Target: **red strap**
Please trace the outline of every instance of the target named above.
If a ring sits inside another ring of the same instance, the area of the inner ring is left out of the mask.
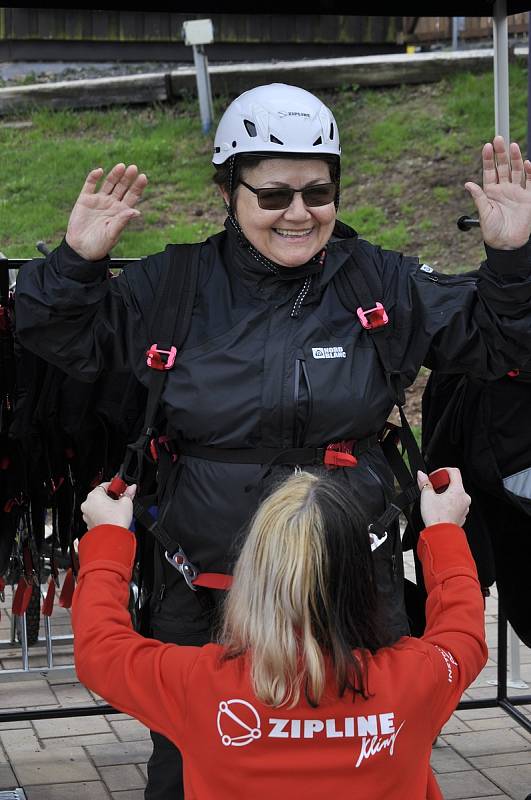
[[[41,610],[42,615],[50,617],[53,612],[55,593],[56,585],[52,575],[50,576],[46,596],[43,602]]]
[[[192,582],[195,585],[213,589],[227,590],[232,586],[233,576],[219,573],[206,573],[206,572],[198,575],[196,579]]]
[[[23,575],[19,581],[13,600],[12,607],[12,613],[18,616],[22,616],[26,612],[30,602],[33,590],[33,583],[28,581]]]
[[[72,568],[69,568],[65,576],[59,599],[59,605],[64,608],[68,609],[72,606],[72,601],[75,585],[75,579]]]

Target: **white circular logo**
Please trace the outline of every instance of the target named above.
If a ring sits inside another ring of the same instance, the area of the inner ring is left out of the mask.
[[[244,700],[235,699],[227,701],[220,701],[217,718],[217,726],[223,745],[228,746],[244,746],[261,737],[260,718],[254,707]]]

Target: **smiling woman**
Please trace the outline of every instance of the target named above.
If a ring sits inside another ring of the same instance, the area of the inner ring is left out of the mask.
[[[340,139],[334,115],[317,97],[299,87],[275,84],[253,88],[230,103],[216,131],[212,161],[217,185],[227,209],[226,229],[190,249],[177,244],[173,262],[165,252],[148,256],[111,280],[108,255],[131,220],[148,181],[135,164],[118,163],[105,177],[102,169],[91,170],[71,214],[65,239],[46,259],[29,262],[18,276],[16,299],[17,331],[21,344],[82,380],[93,381],[104,371],[129,367],[144,385],[151,383],[145,350],[154,342],[154,309],[163,308],[160,288],[192,251],[197,257],[197,289],[188,333],[168,373],[164,389],[162,434],[165,442],[158,455],[158,522],[200,572],[230,573],[240,536],[262,499],[278,481],[301,468],[316,474],[325,467],[340,492],[362,495],[371,533],[379,613],[392,643],[410,631],[404,602],[400,531],[396,516],[376,527],[394,494],[393,477],[381,445],[389,413],[424,365],[445,372],[464,372],[485,379],[497,378],[530,356],[531,343],[531,261],[528,242],[531,231],[531,162],[523,161],[517,144],[507,149],[501,136],[483,146],[483,189],[473,183],[464,184],[477,204],[487,255],[476,276],[440,276],[417,259],[370,244],[336,218],[340,196]],[[156,543],[147,626],[152,639],[198,646],[211,640],[219,593],[203,588],[193,591]],[[184,792],[178,752],[161,734],[153,732],[154,750],[148,766],[147,800],[180,800]],[[178,312],[167,299],[168,313],[178,317]]]

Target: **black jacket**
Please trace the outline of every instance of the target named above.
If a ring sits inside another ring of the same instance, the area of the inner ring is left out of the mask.
[[[344,306],[334,278],[340,271],[352,269],[351,252],[355,252],[373,292],[389,314],[390,355],[404,387],[412,384],[422,364],[444,372],[463,372],[486,378],[498,378],[527,359],[531,349],[531,263],[529,245],[513,252],[487,250],[488,258],[475,276],[445,276],[409,257],[375,247],[338,222],[323,266],[312,264],[273,271],[254,259],[231,228],[207,240],[202,249],[198,290],[188,337],[166,384],[162,402],[173,433],[185,441],[224,448],[318,446],[341,440],[362,438],[381,430],[394,404],[372,341],[356,316]],[[16,296],[17,331],[22,344],[81,380],[94,381],[103,370],[132,368],[140,381],[147,383],[146,348],[152,343],[146,326],[164,261],[161,253],[146,258],[108,281],[108,260],[86,263],[64,242],[49,257],[26,264],[18,278]],[[248,521],[266,487],[260,480],[261,466],[223,463],[182,456],[159,506],[166,527],[202,570],[226,571],[234,555],[233,542]],[[365,496],[371,518],[380,514],[392,494],[392,476],[378,445],[360,458],[357,469],[337,469],[334,475]],[[375,552],[386,563],[392,592],[397,572],[397,537]],[[293,467],[274,466],[269,482],[289,473]],[[170,573],[168,582],[183,579]]]

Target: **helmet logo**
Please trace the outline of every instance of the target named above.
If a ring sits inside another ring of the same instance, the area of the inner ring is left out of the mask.
[[[293,111],[284,111],[280,110],[277,112],[280,117],[292,116],[296,116],[301,117],[310,118],[311,115],[308,113]]]

